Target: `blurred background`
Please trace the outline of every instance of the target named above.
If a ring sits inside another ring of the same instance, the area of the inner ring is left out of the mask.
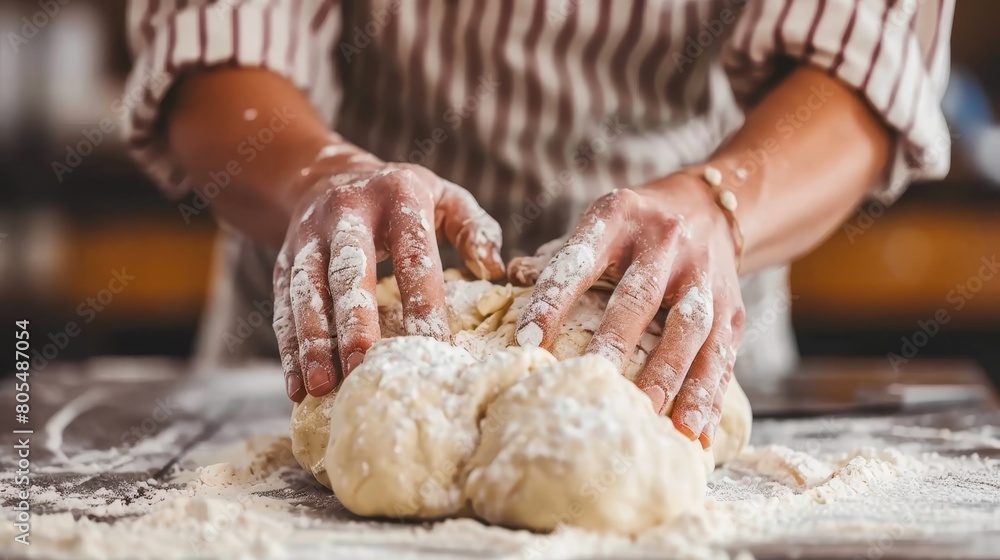
[[[206,212],[186,220],[176,202],[167,201],[127,158],[121,138],[121,119],[130,94],[122,90],[130,62],[124,34],[125,0],[60,0],[60,12],[15,52],[8,33],[21,33],[22,19],[39,11],[37,1],[0,0],[0,239],[0,304],[6,333],[14,319],[30,318],[35,346],[52,343],[43,361],[76,360],[100,354],[189,356],[213,271],[211,265],[216,228]],[[996,380],[1000,374],[1000,272],[993,277],[982,258],[1000,253],[1000,125],[994,116],[1000,111],[1000,1],[962,0],[957,5],[953,35],[953,72],[946,107],[954,141],[951,173],[943,182],[915,185],[892,207],[870,201],[817,251],[793,266],[792,287],[795,326],[802,355],[888,357],[891,352],[907,358],[911,343],[919,357],[958,356],[974,359]]]

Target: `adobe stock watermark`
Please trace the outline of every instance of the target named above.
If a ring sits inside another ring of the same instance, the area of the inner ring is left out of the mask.
[[[681,49],[673,49],[672,55],[673,61],[678,73],[684,72],[685,66],[694,64],[695,60],[701,56],[719,39],[724,36],[727,28],[736,22],[747,3],[747,0],[733,0],[731,3],[732,7],[727,7],[721,10],[715,18],[702,22],[696,35],[688,35]]]
[[[948,292],[945,299],[952,307],[940,307],[931,317],[917,321],[918,328],[909,335],[901,337],[901,346],[898,352],[891,352],[887,354],[887,358],[895,373],[900,373],[900,367],[906,364],[920,352],[930,341],[933,337],[940,333],[944,325],[950,322],[952,318],[951,313],[961,311],[982,290],[984,285],[995,277],[1000,271],[1000,264],[996,254],[989,257],[982,257],[977,272]]]
[[[483,101],[495,95],[500,84],[492,74],[488,76],[480,76],[473,91],[462,100],[455,102],[443,113],[442,118],[452,131],[456,130],[481,107]],[[432,130],[430,135],[426,138],[413,140],[414,149],[405,155],[401,154],[396,154],[396,161],[404,161],[421,166],[437,151],[438,146],[449,140],[450,134],[442,127],[437,127]]]
[[[236,349],[252,336],[256,330],[264,326],[271,327],[273,318],[274,307],[273,300],[265,298],[261,300],[257,300],[252,303],[254,310],[249,313],[246,318],[240,317],[237,319],[234,332],[225,332],[223,335],[223,341],[230,353],[234,353]]]
[[[51,163],[52,169],[58,181],[62,183],[66,175],[70,174],[108,138],[117,132],[119,125],[127,119],[130,110],[140,103],[147,91],[163,86],[169,78],[167,73],[145,73],[141,82],[124,93],[112,102],[111,110],[117,118],[103,117],[94,127],[86,128],[81,131],[82,138],[74,144],[66,144],[65,149],[65,155],[61,161],[56,160]]]
[[[127,273],[126,268],[111,271],[111,277],[106,286],[93,295],[84,299],[76,308],[76,313],[81,321],[73,320],[67,321],[62,329],[54,333],[47,333],[48,342],[41,343],[32,345],[32,354],[31,365],[34,371],[40,371],[45,369],[51,361],[56,359],[61,352],[67,348],[71,341],[82,333],[82,326],[89,324],[114,301],[115,297],[119,294],[135,280],[135,276]]]
[[[434,472],[429,474],[405,499],[393,505],[393,514],[400,521],[408,519],[426,503],[444,503],[449,499],[449,491],[460,472],[468,467],[445,459]],[[486,409],[486,415],[479,422],[479,434],[474,437],[453,437],[449,440],[450,452],[445,456],[470,459],[486,435],[498,432],[508,423],[509,415],[507,408],[495,402]],[[378,382],[370,376],[361,379],[367,383]]]
[[[787,141],[794,137],[813,116],[825,106],[834,95],[834,91],[825,84],[812,85],[804,102],[789,111],[775,122],[774,127],[777,136],[770,136],[757,143],[757,148],[750,148],[746,150],[746,157],[736,163],[730,164],[730,171],[734,175],[733,184],[738,187],[745,183],[747,179],[755,174],[764,166],[771,156],[777,153],[781,147],[777,139]]]
[[[178,205],[178,209],[185,224],[191,224],[191,218],[200,215],[219,194],[237,177],[243,172],[243,165],[253,162],[266,147],[273,142],[277,134],[285,130],[290,122],[299,116],[290,112],[287,107],[273,109],[268,124],[249,136],[237,146],[236,151],[242,157],[230,159],[221,170],[209,172],[209,180],[200,188],[193,189],[191,203],[183,202]]]
[[[581,497],[571,499],[565,510],[558,513],[553,513],[551,520],[555,528],[551,533],[540,535],[540,539],[533,539],[520,550],[520,557],[527,559],[541,559],[548,558],[550,548],[552,544],[552,533],[571,526],[585,513],[585,506],[593,506],[603,494],[613,487],[620,478],[627,475],[634,465],[634,458],[617,451],[610,457],[610,464],[594,476],[582,483],[577,494]]]
[[[26,45],[32,39],[43,29],[48,26],[51,22],[60,12],[63,6],[69,4],[71,0],[38,0],[36,4],[39,8],[33,14],[20,18],[21,26],[18,33],[12,31],[7,33],[7,39],[14,53],[18,54],[22,46]]]
[[[557,28],[565,23],[567,18],[577,10],[582,0],[560,0],[556,5],[547,9],[546,14],[546,21],[550,27]]]
[[[540,193],[533,199],[526,199],[523,211],[512,215],[511,220],[518,233],[523,233],[524,229],[542,216],[543,212],[569,188],[577,178],[578,174],[584,172],[598,157],[607,152],[610,146],[628,130],[629,126],[621,122],[617,116],[606,118],[601,124],[598,135],[585,144],[577,148],[571,155],[571,169],[565,169],[542,183]]]
[[[134,446],[142,440],[152,435],[156,432],[158,426],[168,421],[179,407],[179,404],[174,400],[173,396],[169,395],[163,398],[157,398],[154,403],[154,407],[150,415],[123,432],[120,438],[120,443],[127,448]]]
[[[390,0],[383,8],[370,11],[371,19],[361,27],[356,25],[350,30],[344,30],[343,34],[345,38],[350,37],[351,41],[341,40],[339,47],[342,55],[348,63],[352,63],[352,57],[358,54],[373,42],[391,22],[394,16],[398,16],[402,8],[402,0]]]
[[[763,313],[755,313],[752,317],[748,314],[741,342],[741,347],[746,348],[753,346],[761,337],[765,333],[774,328],[780,318],[785,316],[791,308],[792,303],[802,297],[783,291],[773,298]]]
[[[853,556],[853,560],[879,560],[885,557],[890,550],[895,547],[897,542],[906,536],[907,525],[911,527],[916,524],[916,514],[913,508],[900,508],[894,522],[882,528],[878,535],[866,538],[867,547],[864,555],[857,553]]]
[[[854,244],[857,239],[873,227],[876,220],[883,216],[895,197],[894,193],[900,190],[901,185],[909,179],[904,175],[896,180],[888,189],[873,194],[871,199],[859,207],[853,219],[843,223],[842,228],[850,244]],[[935,136],[934,141],[924,155],[925,165],[933,165],[946,155],[950,154],[952,142],[960,136],[950,133]]]
[[[897,2],[886,19],[883,29],[883,33],[889,33],[898,32],[907,29],[911,20],[916,14],[921,7],[925,4],[927,0],[902,0],[901,2]]]

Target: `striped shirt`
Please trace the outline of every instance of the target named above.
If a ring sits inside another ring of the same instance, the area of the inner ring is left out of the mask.
[[[894,199],[915,178],[942,178],[949,168],[950,136],[939,106],[949,74],[949,43],[954,0],[230,0],[132,0],[128,16],[129,39],[137,59],[128,90],[145,90],[141,101],[130,108],[126,130],[134,156],[171,197],[181,197],[193,187],[155,132],[159,106],[177,76],[188,70],[218,66],[264,67],[286,77],[306,94],[325,120],[347,139],[383,159],[421,164],[470,190],[503,227],[508,254],[528,251],[565,231],[592,200],[616,187],[636,186],[707,158],[743,121],[743,108],[756,102],[797,63],[815,64],[857,89],[895,135],[894,161],[879,194],[884,202]],[[785,273],[781,269],[745,279],[743,287],[751,327],[755,311],[775,310],[774,298],[788,298]],[[788,336],[786,306],[764,340]],[[261,268],[269,273],[268,258],[261,254]],[[762,367],[782,369],[765,358]]]

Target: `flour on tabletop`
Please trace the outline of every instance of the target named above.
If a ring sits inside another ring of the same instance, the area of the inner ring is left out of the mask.
[[[783,540],[872,543],[935,536],[961,538],[971,532],[1000,530],[1000,499],[994,490],[1000,482],[1000,460],[975,455],[942,455],[931,450],[937,441],[981,446],[995,439],[989,428],[960,431],[912,428],[922,439],[896,448],[889,444],[896,428],[882,419],[847,419],[830,422],[822,420],[765,421],[756,423],[754,445],[711,475],[705,510],[630,538],[567,527],[546,535],[486,526],[466,518],[419,525],[321,519],[305,506],[267,496],[288,486],[283,477],[299,469],[290,462],[285,436],[260,435],[224,447],[196,449],[158,486],[139,480],[125,488],[82,491],[74,485],[34,487],[33,500],[37,506],[58,508],[61,513],[35,513],[29,555],[72,558],[179,558],[193,556],[266,557],[301,557],[315,545],[344,557],[372,557],[373,551],[398,552],[400,546],[486,552],[502,551],[509,558],[568,558],[583,555],[659,554],[686,558],[724,558],[746,546]],[[10,500],[16,491],[9,475],[0,476],[0,498]],[[11,523],[0,524],[0,538],[13,539]],[[96,521],[105,516],[122,517],[112,524]],[[788,446],[759,442],[763,439],[787,442]],[[549,453],[553,450],[525,449],[525,453]],[[406,383],[406,379],[390,378],[384,383]],[[613,433],[614,424],[598,428]],[[575,428],[565,434],[574,438]]]
[[[321,549],[333,557],[385,557],[409,550],[455,550],[474,556],[512,558],[567,558],[593,555],[638,557],[649,554],[682,558],[727,558],[745,548],[775,542],[857,542],[864,557],[868,544],[932,537],[962,540],[977,532],[1000,531],[1000,435],[998,427],[949,424],[953,429],[925,427],[916,420],[907,423],[893,417],[755,421],[752,443],[736,459],[712,472],[704,509],[631,538],[565,527],[547,535],[487,526],[468,518],[413,525],[326,517],[318,507],[279,497],[290,490],[288,481],[303,474],[293,459],[277,418],[271,431],[221,446],[199,446],[187,453],[163,479],[150,484],[147,473],[119,487],[89,488],[62,480],[33,487],[32,546],[21,551],[29,556],[79,558],[180,558],[194,556],[259,557],[302,557]],[[445,295],[452,311],[470,323],[495,321],[498,330],[487,334],[464,331],[455,336],[456,351],[442,355],[432,343],[404,355],[384,352],[380,383],[394,386],[402,399],[416,398],[408,388],[415,380],[402,374],[412,365],[432,377],[448,368],[434,367],[441,359],[465,364],[513,343],[515,323],[531,292],[516,288],[485,316],[474,305],[495,288],[487,282],[446,283]],[[80,473],[81,481],[94,474],[131,467],[145,470],[164,458],[155,454],[180,438],[178,429],[170,427],[134,446],[127,455],[117,450],[95,452],[62,447],[69,463],[39,472]],[[570,352],[585,346],[599,323],[592,315],[603,308],[600,297],[587,293],[580,300],[585,313],[571,312],[554,348]],[[402,334],[401,312],[397,292],[380,283],[379,302],[384,334]],[[461,405],[456,391],[443,396],[439,412],[421,420],[422,428],[436,433],[451,425],[444,419]],[[553,424],[567,440],[598,432],[614,438],[616,423],[593,426],[584,424]],[[0,498],[6,505],[17,495],[12,473],[0,474]],[[3,508],[0,539],[13,540],[12,510]],[[657,339],[650,328],[644,336],[634,360],[651,351]],[[385,436],[399,442],[418,426],[402,424]],[[521,453],[558,457],[557,449],[524,448]],[[312,487],[313,499],[334,506],[333,498]],[[569,417],[575,403],[559,401]],[[474,434],[440,434],[457,440]],[[505,468],[499,456],[494,469]]]

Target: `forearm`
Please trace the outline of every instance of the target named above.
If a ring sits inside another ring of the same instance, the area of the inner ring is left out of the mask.
[[[351,156],[361,152],[331,132],[304,96],[287,80],[269,71],[256,69],[222,69],[191,74],[177,88],[166,114],[166,128],[171,152],[194,182],[196,190],[211,182],[219,183],[228,178],[229,183],[210,199],[210,208],[217,217],[255,240],[277,248],[283,241],[294,206],[310,183],[302,178],[302,169],[314,169],[318,158],[325,147],[342,144],[344,148],[323,159],[324,171],[346,167]]]
[[[883,177],[890,155],[891,141],[887,130],[860,96],[849,87],[824,72],[811,67],[802,67],[793,73],[750,112],[742,129],[707,162],[724,172],[726,186],[734,186],[739,202],[736,215],[744,236],[745,251],[741,274],[793,260],[816,246],[834,230]],[[747,172],[743,180],[736,171],[741,168]]]

